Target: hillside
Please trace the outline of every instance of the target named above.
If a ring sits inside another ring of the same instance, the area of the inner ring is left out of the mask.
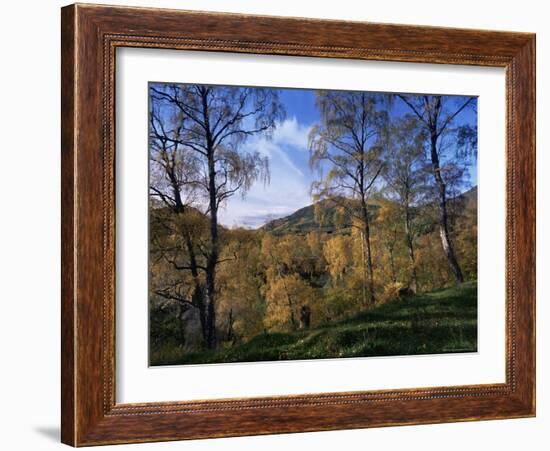
[[[327,233],[331,233],[336,230],[335,221],[336,206],[325,200],[302,208],[287,216],[273,220],[269,222],[260,228],[261,230],[268,231],[276,235],[293,234],[303,234],[312,231],[319,231]],[[450,206],[455,208],[458,214],[467,206],[477,202],[477,186],[476,186],[464,192],[449,201]],[[371,214],[375,217],[379,205],[373,202],[369,206]],[[347,223],[350,221],[343,221]]]
[[[349,357],[358,357],[473,352],[477,351],[477,282],[468,282],[459,287],[455,287],[393,301],[346,320],[328,324],[322,327],[288,333],[265,333],[254,338],[247,343],[228,348],[188,355],[162,354],[151,355],[153,365],[193,364],[231,362],[272,361],[280,360]]]
[[[336,207],[329,201],[324,200],[314,204],[304,207],[285,217],[272,220],[260,228],[263,230],[268,231],[276,235],[282,235],[291,233],[296,234],[306,233],[312,231],[319,231],[327,233],[331,233],[336,230],[335,219]],[[375,204],[370,204],[371,211],[375,211],[379,206]],[[349,223],[348,219],[344,218],[344,223]]]
[[[300,209],[285,217],[272,220],[260,228],[263,230],[268,231],[277,235],[281,235],[289,233],[303,233],[314,230],[318,230],[330,233],[334,230],[334,208],[328,206],[326,202],[320,202],[319,205],[323,209],[325,216],[323,221],[319,221],[315,214],[315,205],[309,205]]]
[[[460,198],[465,199],[470,202],[477,202],[478,188],[476,185],[468,190],[456,197],[457,199]]]
[[[451,204],[455,204],[458,208],[463,209],[463,208],[477,206],[478,196],[478,187],[474,185],[474,187],[464,192],[449,201]]]

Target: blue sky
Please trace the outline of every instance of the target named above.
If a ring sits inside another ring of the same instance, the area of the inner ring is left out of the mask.
[[[237,195],[229,199],[219,212],[220,223],[229,227],[237,227],[256,228],[275,218],[287,216],[297,210],[312,203],[310,192],[311,184],[318,175],[316,171],[309,168],[308,135],[312,126],[320,119],[315,104],[315,90],[283,89],[280,95],[286,110],[286,119],[278,125],[271,140],[260,137],[252,137],[243,145],[252,150],[256,150],[269,158],[271,178],[269,185],[262,182],[255,183],[244,197]],[[470,109],[465,109],[457,118],[456,124],[476,123],[476,113]],[[401,100],[396,100],[391,113],[391,117],[398,117],[409,112],[408,108]],[[469,167],[470,182],[468,187],[476,184],[477,167],[475,160]]]

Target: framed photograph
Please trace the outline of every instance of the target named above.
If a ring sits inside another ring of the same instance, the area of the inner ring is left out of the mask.
[[[75,4],[62,8],[62,442],[78,446],[523,417],[535,416],[535,38],[534,34]]]

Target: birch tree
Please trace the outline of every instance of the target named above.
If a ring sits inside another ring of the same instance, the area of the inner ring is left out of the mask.
[[[449,148],[443,145],[444,137],[446,133],[450,132],[458,116],[467,108],[475,105],[475,97],[461,98],[455,105],[448,96],[434,95],[399,95],[400,99],[404,102],[422,123],[427,133],[427,139],[432,175],[437,189],[439,213],[439,233],[442,246],[450,268],[458,284],[462,283],[464,279],[462,271],[456,256],[455,250],[451,239],[448,209],[448,186],[445,176],[445,167],[444,162],[448,157]],[[464,137],[458,133],[457,142]],[[471,131],[471,126],[466,128]]]
[[[363,279],[363,306],[372,307],[375,302],[375,296],[371,242],[371,217],[369,203],[369,197],[384,167],[382,156],[388,121],[388,113],[381,107],[389,100],[387,95],[362,92],[319,91],[317,95],[317,104],[321,118],[319,123],[312,130],[310,136],[310,164],[322,172],[322,179],[312,185],[312,191],[317,199],[329,199],[345,211],[351,220],[351,225],[360,229],[362,239],[363,259],[365,271]]]
[[[179,149],[182,154],[181,160],[190,164],[193,169],[186,180],[186,186],[192,188],[195,208],[202,211],[209,221],[209,232],[207,242],[199,244],[199,251],[204,259],[204,266],[199,268],[204,274],[204,288],[206,343],[209,349],[216,347],[216,273],[218,265],[224,261],[220,256],[219,210],[235,194],[245,195],[256,180],[268,180],[269,174],[268,159],[257,151],[244,146],[245,141],[252,136],[270,136],[278,121],[283,119],[284,111],[279,101],[277,89],[249,88],[202,85],[168,84],[151,84],[149,89],[152,108],[159,109],[158,122],[154,132],[159,134],[158,140]],[[177,117],[173,128],[161,127],[169,115]],[[153,193],[166,200],[170,194],[154,188]]]
[[[413,116],[409,115],[393,123],[391,129],[389,150],[387,154],[387,169],[384,175],[391,199],[398,204],[404,228],[404,236],[410,262],[410,277],[409,286],[414,293],[418,290],[418,283],[415,250],[415,242],[418,232],[417,222],[419,205],[426,193],[426,166],[427,162],[424,152],[425,134],[418,119]]]

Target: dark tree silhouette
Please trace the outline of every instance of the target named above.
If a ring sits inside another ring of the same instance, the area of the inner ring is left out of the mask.
[[[256,179],[268,180],[269,175],[268,160],[258,152],[247,149],[242,145],[249,137],[262,134],[269,137],[277,122],[284,117],[284,111],[278,99],[278,91],[273,89],[232,87],[203,85],[166,84],[150,84],[150,92],[153,141],[163,143],[175,152],[179,152],[177,168],[181,171],[181,177],[172,182],[169,172],[165,171],[169,191],[153,186],[152,193],[166,202],[175,204],[183,186],[194,196],[194,204],[202,207],[203,212],[209,219],[209,241],[199,249],[205,261],[204,266],[197,266],[204,274],[204,289],[206,343],[209,349],[216,347],[216,269],[220,261],[220,242],[218,222],[218,209],[231,197],[238,193],[244,195]]]
[[[153,221],[158,222],[161,227],[180,237],[181,252],[171,252],[171,246],[163,245],[157,240],[155,248],[157,254],[169,263],[175,271],[190,273],[194,286],[190,295],[186,290],[182,290],[180,281],[169,281],[161,288],[157,286],[153,293],[169,301],[177,302],[181,318],[184,312],[191,307],[198,309],[204,343],[207,338],[206,321],[205,288],[200,272],[205,267],[200,261],[196,244],[197,225],[193,214],[192,203],[196,194],[195,183],[197,169],[197,163],[178,140],[179,126],[177,118],[166,114],[162,116],[162,109],[152,101],[149,117],[150,196],[159,200],[172,215],[157,214],[152,216],[151,231],[153,240],[155,228]],[[185,336],[182,332],[182,345]]]

